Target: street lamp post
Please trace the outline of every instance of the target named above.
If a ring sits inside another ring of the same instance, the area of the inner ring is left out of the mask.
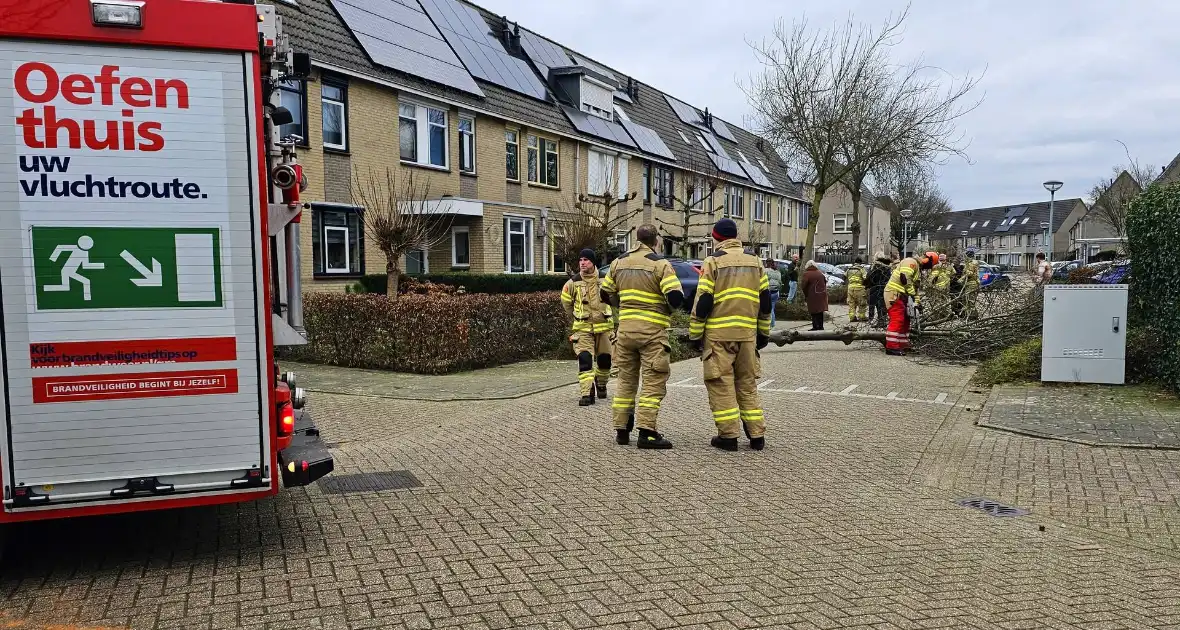
[[[1053,233],[1054,219],[1055,193],[1062,188],[1063,184],[1061,181],[1054,180],[1050,180],[1043,183],[1043,187],[1051,193],[1051,198],[1049,212],[1049,230],[1047,238],[1047,243],[1046,260],[1051,262],[1053,254]]]
[[[908,257],[908,243],[909,239],[908,230],[909,220],[913,213],[911,209],[902,209],[899,214],[903,219],[903,238],[901,259],[904,259]]]
[[[966,254],[968,245],[967,244],[967,237],[969,232],[970,231],[966,230],[961,231],[961,235],[963,239],[962,254],[965,258]]]

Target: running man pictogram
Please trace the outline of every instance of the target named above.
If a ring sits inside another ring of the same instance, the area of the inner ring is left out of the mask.
[[[92,263],[89,259],[89,251],[95,244],[91,237],[84,235],[78,239],[77,245],[61,245],[57,246],[50,257],[50,262],[56,262],[63,253],[68,253],[69,255],[61,270],[61,283],[57,285],[47,285],[42,288],[44,292],[70,292],[72,288],[72,282],[76,281],[82,285],[83,293],[83,298],[86,302],[91,300],[91,280],[81,274],[79,270],[100,270],[105,268],[105,263]]]

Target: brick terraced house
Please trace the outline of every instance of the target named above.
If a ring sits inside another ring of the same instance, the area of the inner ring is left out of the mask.
[[[304,287],[309,290],[338,288],[366,274],[383,273],[384,261],[373,244],[366,244],[352,187],[355,178],[412,168],[451,217],[448,237],[429,251],[410,253],[402,268],[408,272],[565,273],[565,264],[553,254],[552,237],[580,194],[613,191],[637,193],[627,207],[637,213],[617,235],[620,246],[633,245],[634,228],[643,221],[678,223],[673,197],[684,198],[685,183],[708,178],[716,187],[711,199],[700,199],[701,213],[715,208],[738,221],[742,236],[763,253],[781,257],[804,242],[809,206],[802,187],[790,179],[785,162],[761,138],[616,69],[608,68],[521,25],[460,0],[274,0],[294,50],[310,53],[314,72],[306,83],[292,82],[284,90],[281,101],[297,118],[281,132],[305,138],[298,155],[310,182],[302,198],[312,204],[302,223]],[[709,248],[708,229],[703,224],[689,233],[691,257],[703,257]],[[709,223],[704,213],[692,223]]]
[[[930,243],[941,252],[952,248],[963,249],[963,244],[977,252],[979,259],[990,264],[1005,265],[1015,268],[1032,269],[1035,265],[1035,253],[1046,251],[1050,201],[1040,201],[1031,203],[950,212],[929,234]],[[1053,211],[1053,259],[1072,258],[1073,254],[1067,254],[1074,246],[1070,237],[1072,228],[1089,213],[1086,203],[1080,198],[1056,200]]]

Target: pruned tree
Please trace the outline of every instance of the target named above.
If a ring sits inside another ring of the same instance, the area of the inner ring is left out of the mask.
[[[854,195],[854,237],[859,239],[859,200],[864,183],[875,169],[888,164],[912,164],[951,154],[963,154],[966,145],[956,129],[957,121],[980,103],[969,99],[979,79],[968,76],[943,88],[932,68],[919,61],[897,66],[889,59],[893,47],[899,42],[907,11],[890,17],[878,28],[857,25],[852,19],[823,31],[812,31],[804,18],[788,26],[780,21],[771,40],[752,47],[765,68],[743,88],[749,99],[758,131],[773,142],[789,163],[803,169],[803,179],[815,187],[805,247],[807,257],[812,255],[822,199],[833,186],[844,183]]]
[[[1090,214],[1098,224],[1106,226],[1114,237],[1121,238],[1126,237],[1126,223],[1128,207],[1132,200],[1161,176],[1161,169],[1149,164],[1144,164],[1131,157],[1128,147],[1120,141],[1118,142],[1123,146],[1127,160],[1126,164],[1113,167],[1110,176],[1101,180],[1093,186],[1090,193],[1091,203]]]
[[[933,234],[952,209],[951,205],[933,180],[933,176],[929,169],[909,168],[887,170],[881,174],[879,188],[886,193],[894,208],[890,208],[890,246],[899,253],[908,250],[907,245],[913,242],[920,233]],[[906,209],[912,212],[907,229],[900,211]]]
[[[388,299],[397,299],[402,259],[408,252],[415,250],[429,251],[433,246],[445,240],[451,223],[448,200],[432,200],[428,181],[416,175],[414,169],[404,169],[405,173],[399,180],[388,167],[383,174],[376,173],[370,168],[365,177],[354,173],[352,196],[362,206],[361,221],[365,237],[377,247],[386,260],[387,294]]]
[[[629,231],[630,220],[642,211],[642,207],[629,207],[637,196],[635,190],[620,194],[613,172],[603,176],[602,193],[581,193],[576,202],[563,208],[560,217],[554,217],[553,240],[554,253],[567,263],[567,273],[577,273],[577,263],[581,250],[588,248],[595,250],[604,262],[618,256],[615,235],[621,231]]]
[[[664,205],[671,205],[676,218],[672,221],[665,220],[657,215],[655,221],[663,237],[674,244],[676,255],[681,258],[689,258],[691,241],[695,234],[702,231],[707,239],[718,212],[724,211],[725,203],[725,184],[716,168],[691,159],[686,161],[679,181],[674,181],[671,193],[654,186],[653,195],[664,195],[668,199],[663,199]]]

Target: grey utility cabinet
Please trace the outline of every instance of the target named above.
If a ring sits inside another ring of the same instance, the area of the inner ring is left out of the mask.
[[[1128,289],[1127,285],[1052,285],[1045,287],[1044,299],[1042,368],[1042,381],[1111,384],[1124,384]]]

